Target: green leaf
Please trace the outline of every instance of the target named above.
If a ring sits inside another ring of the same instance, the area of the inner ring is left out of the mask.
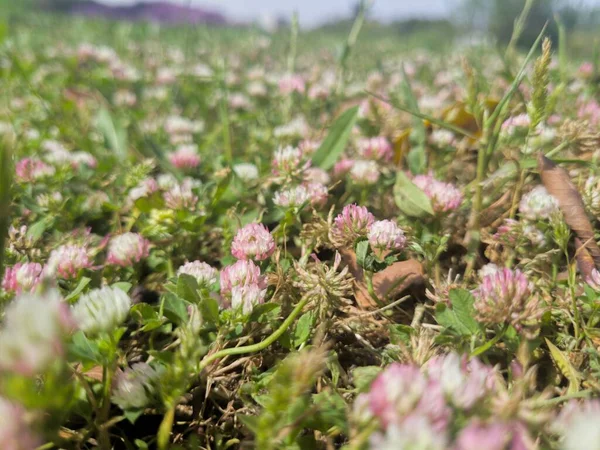
[[[316,317],[314,311],[309,311],[301,316],[298,320],[292,336],[294,346],[298,347],[307,341],[310,336],[311,332],[315,322]]]
[[[410,170],[414,174],[419,174],[424,172],[427,166],[427,157],[425,151],[426,130],[422,119],[413,114],[413,127],[410,138],[414,143],[407,156],[408,165]],[[417,100],[413,92],[410,80],[405,71],[404,66],[402,67],[403,80],[401,86],[405,100],[409,108],[413,111],[420,113]]]
[[[199,308],[203,319],[213,324],[218,325],[219,323],[219,306],[217,300],[209,296],[204,296],[201,300],[199,304]]]
[[[423,191],[416,186],[402,171],[397,171],[396,180],[393,190],[395,202],[399,209],[406,215],[410,217],[423,218],[434,214],[430,199],[426,195]]]
[[[464,289],[451,289],[449,295],[451,303],[451,307],[447,307],[443,304],[439,304],[436,311],[436,319],[439,324],[454,331],[463,336],[470,336],[480,332],[480,326],[474,318],[475,314],[475,310],[473,306],[474,302],[474,297],[470,292]]]
[[[337,392],[329,390],[325,390],[312,396],[313,403],[318,406],[318,413],[312,417],[308,424],[309,428],[319,430],[324,433],[327,433],[329,429],[335,427],[347,434],[348,424],[346,416],[347,405],[343,398]]]
[[[389,325],[388,331],[389,329],[390,340],[392,344],[405,344],[410,341],[410,337],[414,334],[415,330],[411,326],[407,325],[399,324]]]
[[[94,122],[95,126],[104,137],[107,147],[112,150],[116,157],[121,161],[125,160],[127,156],[127,135],[126,131],[119,123],[115,123],[111,114],[106,108],[102,108],[96,116]]]
[[[184,300],[176,295],[167,292],[164,296],[164,307],[163,312],[164,316],[168,318],[172,322],[178,324],[183,324],[187,322],[189,318],[187,311],[187,306]]]
[[[68,347],[69,360],[80,362],[84,364],[89,363],[98,364],[102,364],[102,356],[100,352],[98,344],[88,339],[82,331],[78,331],[73,335],[72,340]]]
[[[183,299],[189,302],[195,303],[201,300],[198,294],[198,284],[196,278],[187,274],[180,274],[177,279],[176,294]]]
[[[335,122],[331,127],[327,136],[321,145],[314,154],[312,160],[312,164],[326,170],[332,167],[342,153],[350,137],[351,131],[357,119],[358,111],[358,105],[347,110],[339,116]]]
[[[7,143],[0,144],[0,278],[3,274],[3,264],[5,240],[8,233],[8,229],[10,224],[10,207],[12,199],[12,188],[13,172],[12,155]]]
[[[27,233],[27,237],[35,242],[35,241],[39,240],[47,229],[50,228],[54,221],[51,217],[46,217],[36,222],[28,228]]]
[[[353,383],[359,392],[365,392],[370,386],[373,381],[382,370],[379,366],[362,366],[360,367],[356,367],[352,372],[352,377]]]
[[[278,304],[270,302],[257,305],[253,308],[248,320],[250,322],[263,322],[269,313],[281,308]]]
[[[90,283],[91,279],[86,277],[82,277],[79,283],[75,289],[66,297],[65,298],[66,302],[76,298],[85,288],[89,283]]]
[[[569,385],[567,393],[571,394],[579,391],[581,381],[581,377],[578,371],[573,366],[565,354],[546,338],[545,341],[550,351],[551,356],[556,365],[569,382]]]
[[[365,267],[366,260],[369,250],[369,244],[368,240],[362,240],[356,244],[356,250],[357,264],[361,267]]]
[[[132,424],[134,424],[139,417],[143,414],[144,410],[143,407],[142,409],[128,410],[124,411],[123,414],[128,421]]]
[[[119,289],[126,293],[129,293],[130,289],[131,291],[132,284],[128,282],[115,282],[117,283],[113,283],[111,286]]]

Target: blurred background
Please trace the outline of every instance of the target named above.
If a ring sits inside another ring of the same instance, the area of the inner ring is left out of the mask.
[[[346,33],[358,8],[357,0],[120,0],[0,0],[2,15],[15,22],[26,20],[28,15],[42,13],[69,16],[84,16],[99,20],[139,21],[169,26],[185,24],[234,28],[252,28],[262,30],[266,33],[275,33],[289,27],[294,13],[297,13],[300,28],[308,32]],[[515,18],[523,8],[525,0],[376,0],[371,2],[367,24],[362,33],[369,35],[400,37],[406,45],[430,48],[448,47],[459,42],[488,41],[497,45],[505,44],[510,38]],[[525,47],[531,44],[544,24],[548,21],[548,34],[555,39],[558,35],[557,18],[562,22],[569,36],[569,47],[574,56],[591,57],[600,39],[600,0],[537,0],[533,5],[519,44]]]

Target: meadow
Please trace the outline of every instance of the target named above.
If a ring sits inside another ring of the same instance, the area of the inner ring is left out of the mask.
[[[292,25],[272,34],[253,28],[172,27],[33,14],[14,16],[0,28],[0,313],[0,449],[296,449],[459,450],[600,449],[600,232],[600,107],[598,55],[575,58],[562,24],[553,43],[542,28],[530,49],[516,46],[524,21],[518,19],[508,46],[466,39],[444,40],[444,33],[403,37],[365,20],[364,9],[347,26],[310,32]]]

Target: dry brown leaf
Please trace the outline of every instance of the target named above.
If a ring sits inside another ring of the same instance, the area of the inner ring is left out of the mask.
[[[380,299],[395,296],[413,284],[421,283],[423,280],[423,269],[421,263],[411,258],[410,260],[397,262],[388,267],[384,270],[373,275],[373,287],[375,292]],[[355,297],[358,304],[361,308],[369,308],[378,306],[368,292],[362,268],[358,265],[355,253],[351,250],[343,249],[339,251],[355,279]]]
[[[583,202],[579,193],[571,181],[567,171],[560,167],[540,153],[538,157],[538,164],[542,181],[548,192],[557,199],[566,222],[576,235],[576,239],[579,269],[585,277],[589,276],[591,269],[600,267],[600,250],[594,238],[594,230],[587,216]],[[592,260],[592,265],[588,258]]]

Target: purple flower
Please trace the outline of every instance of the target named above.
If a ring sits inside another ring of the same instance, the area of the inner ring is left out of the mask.
[[[374,221],[369,228],[367,235],[371,248],[375,251],[402,250],[406,244],[406,238],[403,231],[395,222],[388,220]]]
[[[17,162],[15,167],[17,180],[21,182],[30,182],[42,177],[51,176],[55,173],[55,168],[37,159],[31,158],[26,158]]]
[[[393,150],[389,141],[384,136],[377,136],[379,137],[367,138],[363,138],[357,141],[358,152],[360,156],[366,159],[372,159],[377,161],[390,162],[393,156]]]
[[[297,93],[303,94],[306,88],[304,80],[300,75],[290,74],[282,77],[279,81],[279,89],[280,93],[284,95],[288,95],[294,92],[299,92]]]
[[[187,179],[180,183],[178,183],[171,187],[168,191],[164,193],[164,198],[166,206],[175,210],[188,210],[195,211],[198,201],[198,197],[193,193],[191,180]]]
[[[180,145],[174,152],[169,155],[169,160],[172,165],[180,169],[192,169],[197,167],[200,165],[201,159],[198,153],[197,145],[192,144],[185,145]]]
[[[301,150],[295,147],[287,146],[288,147],[279,148],[275,151],[272,162],[272,170],[274,175],[282,177],[295,177],[301,175],[303,171],[310,166],[310,161],[303,162],[303,154]]]
[[[41,280],[43,268],[39,263],[18,263],[13,266],[6,268],[2,284],[2,288],[9,292],[15,293],[26,292],[33,292]]]
[[[355,204],[351,204],[344,207],[341,213],[334,219],[334,223],[331,231],[334,238],[341,246],[351,244],[358,238],[366,236],[369,229],[374,221],[374,216],[368,211],[366,207],[359,206]]]
[[[237,258],[243,260],[248,259],[263,260],[268,258],[274,251],[276,247],[275,242],[270,232],[264,225],[256,223],[251,223],[238,230],[238,231],[232,242],[231,249],[232,254]]]
[[[430,174],[428,175],[418,175],[413,178],[413,183],[422,190],[431,201],[434,212],[439,213],[456,210],[462,202],[463,196],[459,189],[452,184],[439,181]]]
[[[34,449],[41,445],[42,441],[36,436],[30,428],[26,416],[26,412],[21,406],[11,402],[8,400],[0,397],[0,447],[4,450],[29,450]]]
[[[384,428],[399,422],[414,410],[421,399],[427,387],[427,381],[418,367],[409,365],[394,363],[389,366],[382,372],[377,377],[372,384],[369,394],[369,404],[371,413],[378,418]]]
[[[255,284],[262,289],[266,289],[266,281],[265,277],[261,275],[260,269],[252,260],[239,260],[234,264],[223,268],[220,275],[220,280],[221,294],[231,294],[233,287]]]
[[[512,271],[506,267],[492,274],[485,276],[474,293],[475,297],[474,305],[477,315],[477,321],[488,324],[498,324],[509,323],[519,330],[523,329],[526,325],[537,323],[543,311],[536,297],[531,296],[529,281],[523,273],[518,270]]]
[[[477,420],[472,420],[465,428],[460,431],[453,448],[455,450],[504,450],[511,437],[511,430],[507,425],[500,423],[485,424]]]
[[[93,265],[88,255],[88,251],[85,247],[70,244],[59,247],[51,252],[45,270],[50,275],[57,275],[65,279],[71,279],[76,277],[80,270],[89,268]]]
[[[147,240],[137,233],[128,232],[114,237],[109,241],[107,260],[108,263],[123,267],[130,266],[148,256],[150,243]]]

